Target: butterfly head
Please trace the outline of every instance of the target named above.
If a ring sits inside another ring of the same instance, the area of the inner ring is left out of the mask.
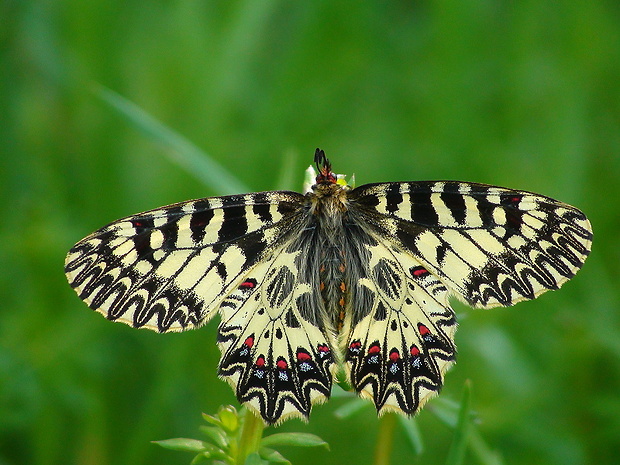
[[[314,162],[319,172],[315,179],[316,184],[336,184],[342,187],[353,187],[354,180],[354,176],[351,177],[351,181],[347,182],[344,174],[336,174],[332,172],[331,163],[322,149],[317,148],[315,152]]]
[[[323,191],[327,190],[333,192],[340,190],[348,190],[354,188],[354,176],[347,182],[345,174],[336,174],[332,172],[331,163],[323,150],[317,148],[315,152],[314,162],[319,174],[315,170],[311,164],[307,169],[305,175],[303,193],[307,194],[315,191],[318,186],[324,186],[322,189]]]

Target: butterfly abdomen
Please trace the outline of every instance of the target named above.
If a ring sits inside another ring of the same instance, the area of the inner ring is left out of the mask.
[[[309,194],[310,209],[316,228],[317,243],[314,251],[317,255],[318,273],[318,284],[326,311],[333,327],[340,331],[343,324],[347,300],[347,287],[346,282],[347,262],[345,242],[345,238],[342,233],[347,215],[347,205],[346,194],[347,188],[333,183],[315,185],[313,193]]]
[[[347,290],[345,273],[346,271],[346,264],[344,251],[341,247],[334,245],[327,245],[320,251],[319,268],[319,288],[329,317],[332,321],[333,326],[340,331],[344,317],[344,311],[347,300]]]

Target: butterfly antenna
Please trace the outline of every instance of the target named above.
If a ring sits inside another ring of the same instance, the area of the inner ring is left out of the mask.
[[[317,169],[319,173],[316,178],[316,183],[335,183],[337,178],[335,174],[331,170],[331,164],[325,153],[322,149],[317,148],[315,152],[314,161],[316,165]]]

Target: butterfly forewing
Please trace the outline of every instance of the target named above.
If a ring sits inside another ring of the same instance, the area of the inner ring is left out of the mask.
[[[70,284],[88,305],[112,320],[161,332],[186,330],[203,324],[219,311],[218,344],[222,354],[218,373],[232,385],[238,398],[272,425],[292,416],[307,418],[313,405],[329,397],[337,362],[343,363],[351,385],[361,396],[371,398],[380,414],[390,410],[413,415],[441,388],[445,371],[454,363],[456,320],[448,298],[453,295],[477,307],[509,305],[559,287],[579,270],[590,251],[592,232],[586,216],[576,208],[537,194],[474,183],[448,181],[369,184],[352,189],[333,173],[324,152],[317,150],[315,157],[320,172],[307,195],[280,191],[202,199],[175,204],[118,220],[78,242],[69,252],[64,266]]]
[[[361,186],[351,192],[351,199],[362,206],[361,211],[366,221],[373,225],[387,239],[418,259],[425,267],[445,283],[449,290],[472,306],[487,307],[511,305],[525,299],[531,299],[548,290],[557,289],[580,269],[591,250],[591,226],[584,214],[575,208],[547,197],[527,192],[474,183],[440,182],[416,182],[412,183],[389,183]]]
[[[212,317],[220,302],[242,281],[245,274],[291,229],[303,203],[303,195],[291,192],[271,192],[188,201],[121,219],[97,231],[76,244],[67,255],[65,269],[69,282],[79,295],[92,308],[102,313],[109,319],[162,332],[185,330],[202,324]]]

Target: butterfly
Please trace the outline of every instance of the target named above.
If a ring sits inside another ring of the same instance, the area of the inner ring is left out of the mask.
[[[231,384],[239,401],[261,416],[268,425],[293,417],[308,418],[313,405],[328,400],[339,367],[343,368],[353,390],[374,402],[379,415],[391,410],[412,416],[442,388],[445,371],[455,362],[456,317],[448,299],[453,296],[474,307],[508,306],[558,288],[579,270],[590,252],[592,232],[588,218],[578,209],[542,195],[483,184],[453,181],[395,182],[368,184],[353,188],[334,172],[323,150],[316,149],[314,160],[319,173],[307,193],[276,191],[189,200],[116,220],[78,242],[67,254],[65,269],[68,281],[83,301],[108,319],[164,333],[198,328],[220,313],[217,342],[222,354],[217,373]]]

